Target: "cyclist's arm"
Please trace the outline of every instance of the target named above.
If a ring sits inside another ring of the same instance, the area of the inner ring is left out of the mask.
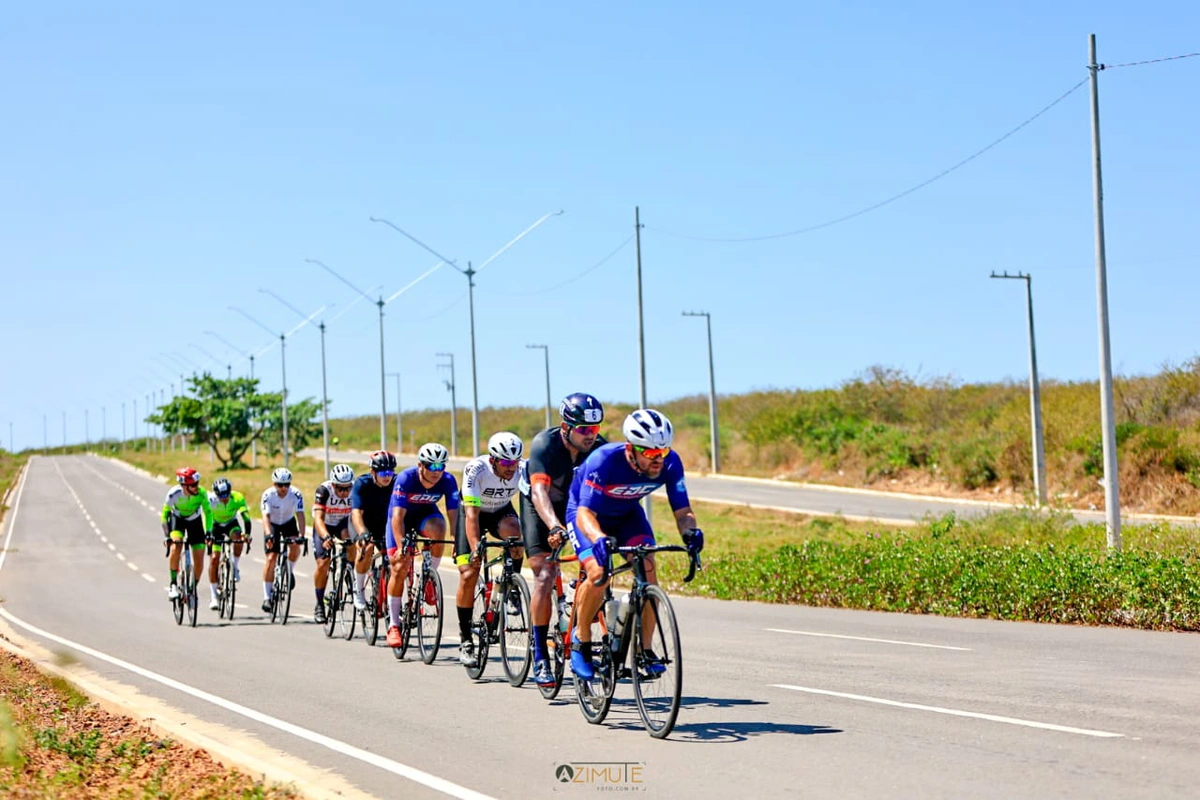
[[[576,511],[576,515],[574,523],[576,529],[592,542],[594,542],[605,535],[601,529],[597,516],[591,509],[584,506],[579,506]]]
[[[211,534],[213,526],[213,511],[206,491],[199,491],[198,495],[200,499],[200,507],[204,523],[205,533],[207,535]]]
[[[682,535],[698,527],[694,513],[690,507],[685,507],[674,511],[674,515],[679,532]]]
[[[404,506],[396,505],[392,510],[389,522],[394,539],[398,546],[403,538],[403,521],[406,515],[407,508]]]
[[[480,507],[479,502],[477,498],[464,498],[465,513],[464,520],[464,527],[469,547],[469,552],[474,553],[479,543],[480,539],[479,521]]]
[[[351,511],[351,523],[354,528],[357,535],[362,535],[368,532],[365,525],[363,512],[361,508],[353,508]]]
[[[452,539],[457,528],[457,522],[460,511],[458,507],[447,509],[447,535]]]
[[[544,473],[530,475],[531,488],[530,497],[539,516],[548,528],[564,527],[563,523],[556,514],[550,497],[550,477]]]
[[[315,506],[313,513],[313,522],[315,530],[319,538],[323,541],[327,540],[331,538],[325,523],[325,509],[321,506]]]
[[[304,538],[306,535],[306,518],[305,513],[302,509],[298,509],[295,513],[295,518],[297,522],[298,532],[299,537]]]

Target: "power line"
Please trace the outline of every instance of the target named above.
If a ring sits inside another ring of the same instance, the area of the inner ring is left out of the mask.
[[[596,263],[570,278],[554,285],[529,292],[515,293],[499,293],[504,296],[517,297],[525,297],[543,294],[560,288],[576,281],[602,266],[622,250],[635,238],[631,235],[620,244]]]
[[[699,236],[683,234],[648,226],[648,230],[674,237],[699,241],[736,243],[760,241],[790,237],[808,233],[848,221],[893,203],[929,185],[954,172],[997,146],[1026,127],[1060,103],[1088,82],[1086,77],[1036,113],[984,147],[950,167],[923,181],[897,194],[849,214],[803,228],[777,233],[757,236],[728,238]]]
[[[1098,66],[1100,70],[1114,69],[1118,68],[1139,66],[1177,60],[1200,56],[1200,52],[1186,54],[1154,59],[1116,64],[1102,64]]]

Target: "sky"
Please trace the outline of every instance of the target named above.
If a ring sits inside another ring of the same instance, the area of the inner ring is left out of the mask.
[[[472,402],[468,280],[454,269],[479,264],[547,213],[558,211],[474,277],[479,405],[540,405],[546,397],[542,353],[526,344],[548,344],[553,396],[579,390],[630,403],[639,398],[635,207],[640,207],[647,389],[650,403],[708,391],[705,322],[681,311],[711,312],[717,392],[836,386],[875,364],[966,382],[1028,379],[1028,351],[1023,284],[989,279],[991,270],[1031,273],[1041,378],[1094,382],[1099,366],[1090,111],[1087,83],[1008,138],[940,179],[867,213],[798,235],[759,239],[847,217],[922,184],[1002,137],[1087,78],[1087,34],[1096,33],[1101,63],[1124,63],[1200,52],[1200,7],[1193,3],[1039,2],[652,3],[63,3],[9,3],[0,16],[0,268],[7,302],[0,323],[7,377],[0,392],[0,441],[22,447],[52,445],[90,437],[120,435],[121,403],[132,435],[132,405],[196,369],[246,374],[250,351],[265,390],[281,386],[279,337],[302,320],[261,288],[326,321],[329,394],[333,416],[379,413],[379,312],[308,258],[323,261],[369,295],[387,297],[436,265],[439,258],[372,217],[387,219],[457,266],[442,266],[384,307],[386,371],[400,372],[405,409],[449,407],[437,352],[453,352],[460,408]],[[1198,126],[1200,57],[1101,71],[1099,81],[1112,359],[1117,374],[1145,374],[1196,356]],[[321,397],[320,338],[315,327],[300,328],[286,340],[289,394]]]

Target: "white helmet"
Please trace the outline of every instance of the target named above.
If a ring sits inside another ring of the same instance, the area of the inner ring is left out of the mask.
[[[434,463],[440,463],[444,465],[449,457],[449,452],[441,443],[430,442],[422,445],[417,454],[419,463],[426,465]]]
[[[329,474],[330,480],[336,484],[348,484],[354,482],[354,471],[348,464],[335,464],[332,468]]]
[[[643,447],[655,448],[670,447],[673,441],[673,428],[669,419],[664,414],[654,409],[646,408],[636,410],[627,416],[622,426],[623,434],[628,442]]]
[[[278,467],[272,473],[272,481],[276,484],[290,484],[292,481],[292,473],[286,467]]]
[[[500,459],[512,460],[519,459],[523,453],[523,442],[516,434],[509,432],[499,432],[490,437],[488,444],[488,451],[491,456]]]

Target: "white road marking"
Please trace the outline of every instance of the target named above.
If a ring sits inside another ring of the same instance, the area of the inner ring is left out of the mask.
[[[971,648],[930,644],[887,639],[814,632],[767,628],[766,631],[797,635],[830,638],[881,643],[958,651],[971,651]]]
[[[962,717],[972,718],[1015,725],[1104,738],[1123,738],[1124,734],[1052,724],[977,712],[937,707],[854,694],[783,684],[773,684],[774,687],[794,691],[856,700],[901,708],[911,709]]]
[[[155,582],[155,579],[150,575],[146,573],[142,573],[142,577],[147,581],[153,583]]]
[[[480,793],[418,769],[364,750],[324,735],[262,713],[224,698],[212,694],[40,629],[14,616],[6,609],[0,608],[0,615],[8,621],[37,635],[224,709],[322,746],[448,795],[466,800],[491,800],[490,796]],[[22,477],[11,515],[7,519],[8,528],[4,547],[0,552],[0,569],[2,569],[8,553],[20,506],[27,474],[27,469]]]
[[[126,561],[127,560],[125,556],[121,553],[117,553],[117,558],[122,561]]]
[[[115,552],[116,550],[115,545],[111,543],[107,543],[109,544],[107,545],[110,550]]]
[[[139,569],[136,565],[131,562],[127,562],[127,566],[132,570],[136,572],[140,570]]]

